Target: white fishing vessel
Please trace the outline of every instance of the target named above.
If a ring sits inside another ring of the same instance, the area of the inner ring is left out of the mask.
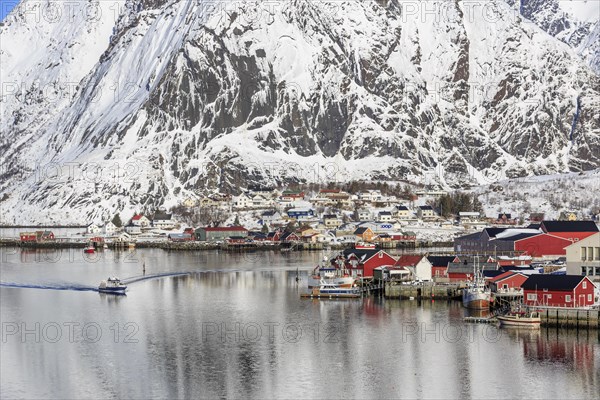
[[[474,278],[472,282],[468,287],[463,289],[462,296],[463,306],[470,309],[489,309],[491,301],[491,293],[490,289],[485,287],[484,279],[481,271],[479,267],[479,260],[477,256],[474,265]]]
[[[511,312],[507,314],[502,316],[498,316],[497,319],[500,323],[501,326],[512,327],[540,328],[541,323],[541,318],[539,312],[534,311],[532,312]]]
[[[328,283],[322,280],[319,286],[312,289],[310,293],[301,294],[301,297],[306,298],[356,298],[360,297],[360,293],[358,288],[352,287],[348,287],[344,288],[332,283]]]
[[[342,259],[335,258],[331,260],[325,256],[321,264],[317,265],[308,279],[308,288],[314,288],[319,287],[323,282],[336,285],[342,288],[351,288],[355,286],[355,278],[351,276],[345,268],[345,264]]]
[[[106,280],[101,282],[97,290],[100,292],[106,293],[123,294],[128,287],[122,283],[119,278],[115,277],[110,277]]]

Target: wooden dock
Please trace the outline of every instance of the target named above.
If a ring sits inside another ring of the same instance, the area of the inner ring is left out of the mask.
[[[419,300],[426,299],[445,299],[447,300],[461,298],[462,294],[462,288],[460,284],[448,285],[422,284],[405,284],[397,282],[387,282],[385,285],[385,298],[408,299],[415,299]]]

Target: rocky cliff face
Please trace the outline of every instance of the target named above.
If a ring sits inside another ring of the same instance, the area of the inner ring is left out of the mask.
[[[275,3],[133,0],[119,4],[118,13],[91,23],[86,18],[74,26],[60,22],[36,24],[14,12],[2,29],[2,83],[15,81],[22,90],[3,92],[1,113],[3,178],[0,186],[7,223],[24,213],[34,219],[85,220],[105,218],[116,210],[125,212],[174,205],[197,190],[216,188],[236,192],[254,182],[281,184],[293,182],[368,179],[431,181],[454,187],[519,176],[600,168],[600,79],[572,49],[519,15],[503,0],[478,4],[458,0],[420,3],[395,1],[288,1]],[[74,86],[57,100],[31,90],[34,78],[55,88]],[[40,49],[35,58],[14,43],[31,37]]]

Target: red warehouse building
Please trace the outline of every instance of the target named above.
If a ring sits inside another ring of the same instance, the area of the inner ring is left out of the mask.
[[[595,286],[591,280],[586,276],[574,275],[540,275],[531,275],[522,285],[524,299],[524,303],[528,305],[543,305],[561,307],[583,307],[593,305],[595,300],[594,295]]]
[[[352,271],[353,276],[374,277],[374,269],[381,266],[394,266],[396,259],[384,251],[375,249],[347,249],[342,253],[346,263],[346,268]]]
[[[566,252],[565,248],[573,243],[571,240],[551,234],[541,234],[521,239],[514,242],[514,250],[536,258],[543,257],[555,257],[564,256]]]
[[[497,292],[521,291],[521,287],[524,282],[528,279],[528,276],[518,272],[512,271],[507,271],[493,278],[489,281],[489,285],[492,292]]]
[[[600,231],[594,221],[542,221],[540,228],[544,232],[552,235],[570,240],[572,243],[586,238]]]

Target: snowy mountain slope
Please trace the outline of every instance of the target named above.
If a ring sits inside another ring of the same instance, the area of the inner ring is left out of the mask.
[[[427,8],[413,9],[415,2],[387,1],[314,2],[294,1],[273,4],[130,0],[125,4],[101,55],[88,72],[68,79],[81,79],[73,97],[48,112],[48,103],[28,104],[15,99],[2,104],[7,116],[20,109],[29,123],[22,125],[3,119],[0,126],[7,140],[0,157],[5,169],[0,185],[3,213],[7,222],[22,218],[80,221],[108,217],[111,213],[172,206],[201,188],[216,188],[235,192],[253,182],[280,184],[292,182],[361,179],[402,179],[423,182],[428,175],[446,186],[456,187],[519,176],[600,168],[600,81],[571,48],[512,12],[509,4],[499,0],[485,3],[485,9],[458,1],[427,2]],[[28,81],[30,73],[46,77],[43,67],[11,57],[3,65],[3,78]],[[29,23],[20,20],[4,27],[2,45],[28,35]],[[48,50],[47,59],[57,59],[65,47]],[[72,55],[74,66],[87,57],[82,52]],[[62,39],[67,44],[78,40],[74,31]],[[430,13],[432,5],[444,10],[440,17]],[[52,40],[41,36],[40,43]]]
[[[600,2],[593,0],[505,0],[510,4],[524,17],[534,22],[545,31],[572,47],[585,60],[596,73],[600,75]]]

